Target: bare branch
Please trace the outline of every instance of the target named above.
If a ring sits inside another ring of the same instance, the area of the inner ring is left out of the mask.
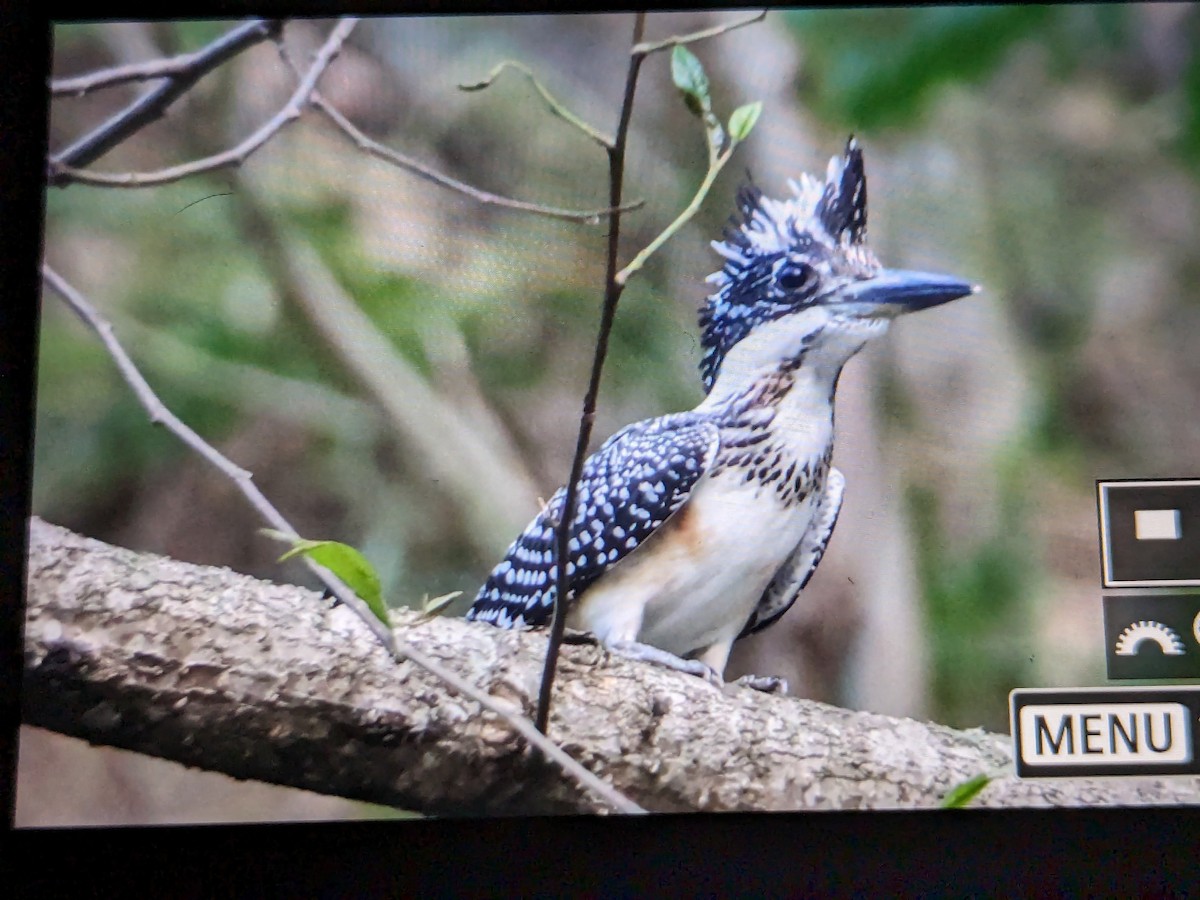
[[[591,140],[606,150],[612,150],[613,140],[607,137],[573,113],[552,95],[527,66],[515,60],[505,60],[496,65],[483,80],[469,84],[460,84],[459,89],[466,91],[478,91],[489,87],[505,69],[512,68],[525,75],[545,102],[552,113],[580,131]]]
[[[704,179],[690,202],[674,221],[637,254],[634,259],[614,277],[620,286],[626,284],[629,278],[643,268],[647,260],[656,252],[696,214],[708,193],[717,176],[731,157],[737,144],[733,141],[726,150],[713,158]]]
[[[134,82],[174,77],[187,72],[193,66],[197,54],[191,53],[168,58],[162,58],[104,69],[79,76],[52,80],[50,86],[51,97],[82,97],[92,91]]]
[[[542,677],[536,722],[540,731],[545,731],[549,718],[551,695],[560,647],[564,636],[569,583],[566,568],[571,523],[574,517],[578,486],[593,425],[602,371],[617,305],[624,287],[617,279],[620,221],[619,215],[613,215],[609,229],[606,259],[605,294],[588,387],[584,399],[573,462],[566,485],[562,515],[556,529],[556,565],[554,614]],[[624,177],[625,151],[638,76],[644,55],[631,52],[618,126],[609,155],[610,206],[620,206]],[[645,13],[636,13],[632,41],[635,47],[641,42],[645,24]]]
[[[254,20],[232,30],[195,53],[175,59],[119,68],[53,83],[51,87],[54,94],[83,93],[93,88],[148,77],[167,77],[167,81],[147,93],[67,149],[53,157],[49,182],[53,185],[64,183],[53,171],[53,167],[80,168],[86,166],[145,126],[161,117],[167,108],[205,75],[249,47],[278,34],[283,22],[276,20]],[[143,71],[152,70],[157,64],[168,70],[161,73],[142,75]]]
[[[645,201],[640,199],[616,208],[589,210],[575,210],[538,204],[497,195],[472,186],[439,172],[426,164],[405,155],[370,138],[357,128],[322,96],[318,93],[312,97],[312,103],[320,110],[363,151],[438,185],[463,194],[482,204],[507,208],[567,221],[576,221],[594,225],[617,213],[634,210],[643,206]]]
[[[362,435],[363,443],[370,443],[382,432],[380,415],[375,405],[316,381],[282,375],[254,364],[234,361],[192,345],[170,333],[168,329],[149,327],[138,321],[113,318],[113,323],[126,337],[127,342],[137,347],[145,368],[181,379],[202,370],[204,377],[190,383],[209,398],[223,400],[235,395],[244,400],[251,414],[282,417],[305,429],[330,436]]]
[[[722,35],[729,32],[761,21],[766,17],[768,10],[764,9],[754,16],[701,30],[683,36],[673,36],[659,41],[640,43],[634,46],[631,52],[638,56],[645,56],[681,45],[693,43]]]
[[[50,82],[50,97],[82,97],[92,91],[135,82],[148,82],[157,78],[172,78],[189,71],[197,54],[185,53],[165,59],[155,59],[107,68],[72,78],[56,78]]]
[[[286,104],[278,113],[236,147],[212,156],[153,172],[141,173],[94,173],[80,170],[55,159],[50,162],[52,183],[76,182],[99,186],[137,188],[166,184],[197,174],[240,164],[284,127],[299,118],[320,79],[340,50],[344,42],[358,22],[356,18],[348,17],[340,20],[316,55],[314,61]]]
[[[164,426],[190,449],[230,479],[267,523],[290,537],[299,538],[299,534],[282,514],[254,484],[252,473],[238,466],[214,448],[171,412],[160,400],[116,338],[112,326],[84,296],[47,265],[43,265],[43,278],[68,304],[77,315],[97,334],[116,363],[120,373],[149,415],[152,424]],[[397,652],[394,637],[357,596],[328,570],[306,558],[304,564],[325,583],[335,595],[358,614],[390,652]]]
[[[647,259],[692,218],[736,146],[735,138],[723,152],[719,148],[724,139],[720,123],[711,114],[705,119],[708,133],[709,165],[705,178],[692,200],[682,213],[623,269],[618,272],[619,216],[613,217],[609,233],[604,301],[588,387],[585,396],[571,472],[567,482],[561,519],[556,525],[556,565],[554,617],[543,672],[536,723],[542,731],[546,728],[557,661],[565,630],[566,610],[569,583],[566,568],[571,523],[574,518],[577,491],[593,426],[602,372],[617,305],[628,279],[643,267]],[[676,45],[713,37],[761,20],[767,15],[765,10],[753,17],[654,43],[642,43],[645,17],[641,12],[636,17],[625,90],[616,137],[610,149],[610,205],[619,206],[623,182],[625,146],[639,71],[642,61],[650,54]]]
[[[47,265],[43,265],[42,273],[45,281],[99,337],[114,360],[121,374],[149,415],[152,424],[164,426],[192,450],[234,482],[263,518],[278,530],[298,536],[284,517],[254,485],[251,473],[235,465],[178,418],[163,404],[115,337],[113,327],[84,296]]]
[[[43,279],[101,339],[122,375],[149,414],[152,423],[163,425],[187,446],[229,478],[265,520],[276,529],[292,537],[300,537],[295,529],[255,485],[251,473],[235,465],[168,410],[157,396],[113,334],[112,326],[85,297],[48,266],[43,265]],[[394,633],[375,617],[364,602],[327,569],[304,557],[304,564],[351,610],[361,619],[397,662],[408,659],[430,672],[459,694],[472,700],[504,719],[533,746],[582,786],[591,790],[622,813],[645,812],[573,759],[536,729],[529,720],[511,711],[422,652],[396,639]]]
[[[235,46],[237,50],[244,49],[270,36],[253,27],[258,23],[249,23],[200,50],[167,58],[160,58],[102,69],[82,75],[51,80],[50,91],[52,97],[82,97],[91,92],[134,82],[170,78],[192,77],[192,84],[196,79],[193,73],[204,74],[231,58],[230,37],[237,35],[240,39]],[[280,23],[275,23],[276,32]],[[220,51],[214,54],[214,47]]]
[[[574,210],[532,203],[497,195],[472,186],[439,172],[426,164],[407,156],[368,137],[318,92],[314,91],[309,101],[328,117],[361,150],[439,186],[461,193],[482,204],[507,208],[567,221],[576,221],[594,225],[615,213],[641,208],[645,201],[639,200],[617,209],[585,210]],[[286,64],[298,75],[298,71],[282,41],[277,41],[279,52]]]

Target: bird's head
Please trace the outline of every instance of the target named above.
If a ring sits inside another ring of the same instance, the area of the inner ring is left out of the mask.
[[[799,182],[789,181],[793,196],[783,200],[768,199],[752,183],[738,191],[739,221],[735,218],[713,247],[726,261],[724,267],[707,280],[717,286],[699,314],[705,351],[700,370],[707,393],[725,364],[752,368],[773,367],[804,355],[837,370],[870,339],[884,333],[895,316],[945,303],[972,293],[977,289],[961,279],[927,273],[884,269],[866,244],[867,191],[862,152],[852,137],[843,156],[831,159],[823,182],[804,173]]]

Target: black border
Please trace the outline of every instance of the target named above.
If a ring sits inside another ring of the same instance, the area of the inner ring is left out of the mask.
[[[47,137],[48,103],[44,81],[50,58],[50,25],[41,15],[24,6],[17,10],[6,10],[0,20],[0,807],[11,823],[15,804],[16,739],[20,720],[19,693],[23,667],[24,580],[31,481],[36,338],[38,332],[43,201],[42,187]]]
[[[15,896],[274,896],[335,897],[422,892],[436,896],[625,895],[641,890],[707,895],[982,894],[1161,894],[1181,885],[1194,890],[1200,808],[1105,810],[965,810],[942,813],[821,813],[483,820],[113,829],[11,830],[18,703],[10,691],[0,691],[0,797],[9,816],[0,849],[0,882]],[[17,685],[20,671],[23,579],[29,479],[41,232],[12,210],[39,209],[47,106],[40,74],[48,70],[51,19],[239,18],[251,14],[329,17],[354,6],[374,14],[564,12],[562,4],[546,1],[428,0],[418,3],[306,0],[185,0],[167,7],[138,0],[118,0],[99,7],[53,1],[35,11],[29,3],[5,4],[0,16],[0,524],[0,661],[0,686]],[[756,8],[748,4],[690,0],[685,4],[641,3],[641,9]],[[631,6],[582,3],[571,11],[629,10]]]
[[[16,881],[1,872],[17,897],[87,896],[348,898],[382,896],[671,896],[736,897],[781,896],[1154,896],[1195,889],[1196,842],[1200,829],[1200,808],[1127,810],[964,810],[940,814],[852,813],[513,819],[155,829],[17,832],[4,855],[23,862]]]

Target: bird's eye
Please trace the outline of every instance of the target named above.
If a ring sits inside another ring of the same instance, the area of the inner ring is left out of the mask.
[[[782,267],[777,276],[777,283],[781,289],[790,293],[809,293],[815,288],[817,280],[816,272],[810,265],[799,262],[788,262]]]

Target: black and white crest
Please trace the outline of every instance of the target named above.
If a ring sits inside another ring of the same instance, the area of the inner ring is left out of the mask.
[[[867,191],[862,152],[852,136],[843,156],[831,158],[823,181],[802,173],[799,182],[788,180],[793,196],[778,201],[765,197],[757,186],[748,182],[737,194],[738,213],[724,232],[724,239],[711,245],[727,261],[721,270],[707,278],[719,289],[708,298],[700,314],[704,355],[700,367],[705,390],[710,390],[727,352],[761,323],[784,316],[819,297],[819,276],[844,263],[853,266],[877,266],[865,245],[867,218]]]

